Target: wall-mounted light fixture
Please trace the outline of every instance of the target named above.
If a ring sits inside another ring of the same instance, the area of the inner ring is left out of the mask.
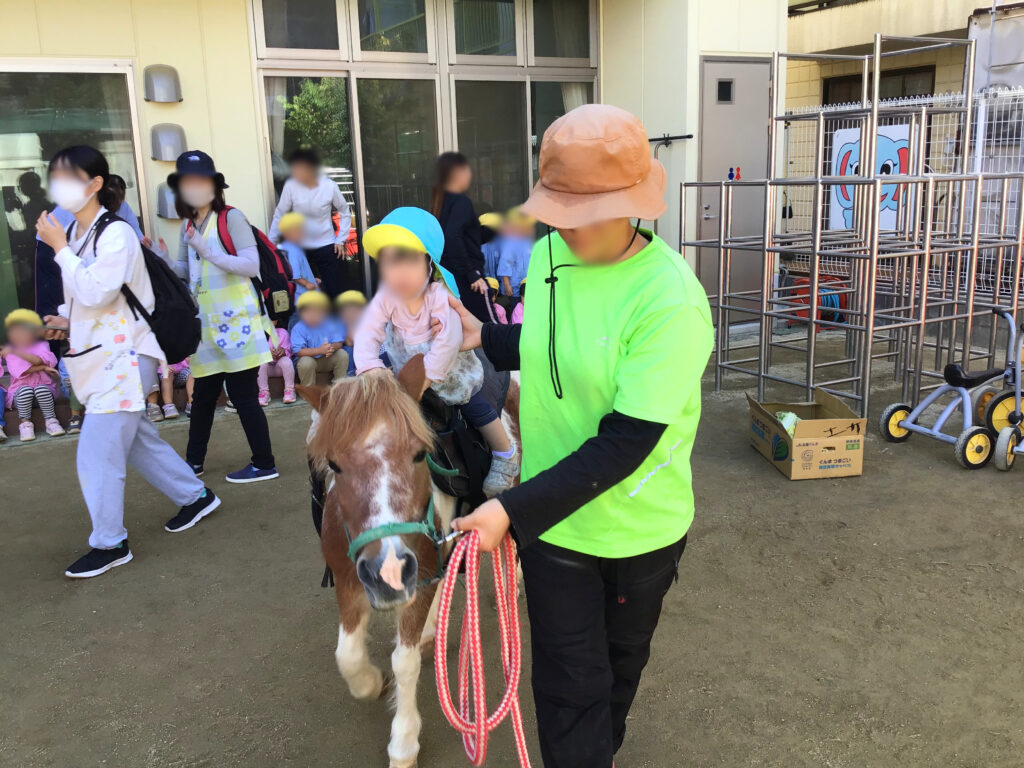
[[[176,69],[169,65],[156,64],[145,67],[144,72],[144,97],[146,101],[162,103],[174,103],[183,101],[178,73]]]
[[[177,157],[187,149],[184,129],[180,125],[169,123],[162,123],[151,126],[151,156],[153,160],[174,162]]]
[[[180,218],[175,208],[175,197],[174,193],[166,183],[167,182],[163,182],[158,185],[157,192],[157,216],[166,219],[178,219]]]

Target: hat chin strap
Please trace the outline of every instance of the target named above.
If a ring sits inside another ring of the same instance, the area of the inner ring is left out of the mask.
[[[554,265],[551,238],[553,231],[551,227],[547,226],[548,235],[549,267],[549,276],[544,281],[550,285],[549,312],[549,334],[548,345],[549,373],[554,392],[558,399],[562,399],[564,394],[558,368],[556,344],[556,294],[555,285],[559,278],[555,274],[556,270],[562,268],[584,266],[580,264],[566,264]],[[641,221],[638,217],[638,219],[629,242],[616,258],[615,262],[621,259],[632,247],[638,235]]]

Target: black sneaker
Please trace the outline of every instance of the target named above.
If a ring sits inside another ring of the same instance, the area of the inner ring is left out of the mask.
[[[65,572],[65,576],[72,578],[88,578],[100,575],[118,566],[128,563],[133,557],[125,539],[118,547],[111,549],[94,549],[74,562]]]
[[[189,463],[189,466],[193,471],[196,477],[199,477],[203,475],[205,471],[203,464],[193,464]]]
[[[210,514],[220,505],[221,501],[210,488],[204,488],[203,493],[198,500],[180,509],[179,513],[168,521],[165,526],[165,530],[169,532],[178,532],[186,530],[194,526],[204,517]]]

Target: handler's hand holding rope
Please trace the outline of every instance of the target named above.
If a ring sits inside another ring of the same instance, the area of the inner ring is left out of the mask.
[[[521,645],[519,620],[517,608],[516,547],[507,532],[492,554],[492,562],[501,645],[502,665],[507,688],[496,711],[488,717],[479,622],[478,580],[480,561],[480,536],[476,530],[464,534],[456,544],[448,563],[440,597],[436,632],[435,661],[436,680],[441,708],[451,725],[462,734],[467,755],[474,766],[482,766],[485,760],[488,735],[510,712],[521,768],[530,768],[519,702],[518,689],[521,673]],[[466,607],[462,626],[458,665],[459,710],[454,707],[449,686],[446,655],[448,628],[453,595],[463,559],[465,563]],[[473,706],[476,720],[470,721],[470,675],[472,679]]]

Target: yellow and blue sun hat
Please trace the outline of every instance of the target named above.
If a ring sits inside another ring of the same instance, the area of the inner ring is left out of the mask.
[[[434,267],[435,275],[440,277],[451,292],[458,298],[459,292],[453,275],[446,269],[440,265],[441,256],[444,249],[444,235],[438,220],[426,210],[414,207],[400,207],[392,211],[378,224],[366,230],[362,240],[363,248],[369,256],[376,259],[381,249],[388,247],[397,247],[428,254]]]

